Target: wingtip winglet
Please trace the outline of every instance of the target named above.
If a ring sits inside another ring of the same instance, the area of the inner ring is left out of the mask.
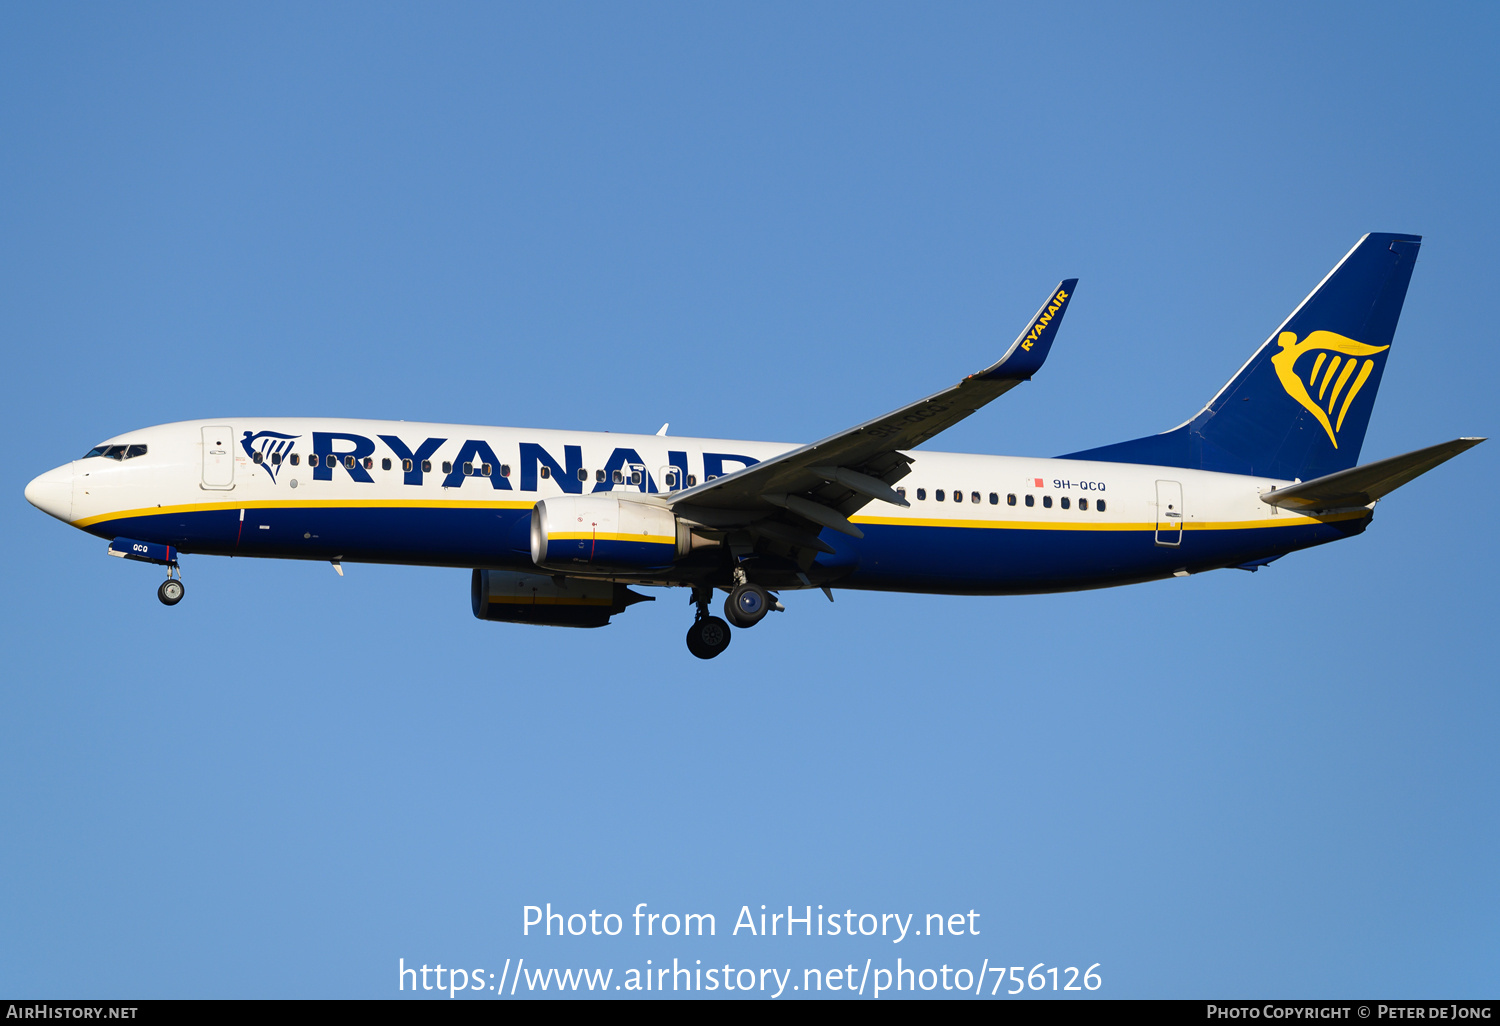
[[[1052,291],[1046,300],[1000,361],[976,376],[982,378],[1028,379],[1042,366],[1048,355],[1066,310],[1075,291],[1078,278],[1064,279]]]

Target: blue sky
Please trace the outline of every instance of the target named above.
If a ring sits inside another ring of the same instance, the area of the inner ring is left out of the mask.
[[[1046,370],[938,441],[948,450],[1051,455],[1173,427],[1198,409],[1364,231],[1426,236],[1364,449],[1366,460],[1493,430],[1497,11],[1490,5],[1025,6],[751,5],[261,5],[11,5],[0,12],[0,316],[4,337],[0,526],[14,553],[0,595],[0,993],[33,996],[391,996],[406,964],[644,967],[646,959],[804,968],[852,963],[1101,965],[1105,996],[1494,996],[1500,931],[1494,646],[1496,443],[1481,446],[1384,501],[1368,533],[1249,574],[1227,571],[1124,589],[1029,599],[804,594],[709,664],[686,654],[687,600],[671,591],[595,632],[477,622],[463,570],[189,559],[182,606],[156,603],[157,576],[26,505],[24,482],[118,432],[171,420],[249,415],[357,416],[716,436],[808,441],[937,389],[994,360],[1059,278],[1082,279]],[[881,913],[980,912],[980,935],[906,940],[727,936],[742,904]],[[714,912],[720,936],[699,940],[522,937],[522,906],[550,902],[561,910]]]

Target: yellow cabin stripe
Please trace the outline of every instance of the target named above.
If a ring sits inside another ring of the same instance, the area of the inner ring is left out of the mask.
[[[81,528],[107,521],[132,517],[169,515],[209,511],[230,511],[258,509],[291,510],[309,508],[447,508],[474,509],[531,509],[536,503],[532,500],[384,499],[311,499],[289,502],[282,500],[254,500],[234,502],[221,502],[151,507],[108,513],[73,521],[71,525]]]
[[[1018,529],[1077,531],[1157,531],[1159,526],[1154,522],[1097,522],[1001,521],[946,519],[917,519],[855,516],[850,518],[852,523],[897,526]],[[1226,530],[1297,526],[1311,521],[1332,522],[1365,516],[1369,511],[1360,509],[1324,516],[1313,516],[1284,510],[1277,517],[1261,520],[1220,522],[1200,521],[1170,522],[1161,526],[1163,530],[1176,531],[1179,526],[1186,530]]]
[[[389,509],[412,508],[482,509],[530,509],[535,503],[529,500],[353,499],[313,499],[293,502],[261,500],[149,507],[108,513],[73,521],[73,526],[84,528],[100,523],[134,517],[165,516],[194,512],[269,509],[292,511],[300,509]],[[869,525],[987,529],[1078,531],[1156,531],[1156,522],[1116,522],[1091,520],[1094,514],[1079,512],[1079,516],[1090,518],[1072,521],[948,519],[853,516],[850,522]],[[1193,531],[1252,529],[1299,526],[1311,521],[1330,523],[1369,515],[1366,509],[1356,509],[1320,517],[1282,509],[1280,516],[1241,521],[1185,521],[1180,527]],[[642,541],[654,544],[677,544],[674,536],[588,533],[550,534],[553,540],[595,539],[617,541]],[[1174,521],[1168,529],[1175,530],[1178,524]]]

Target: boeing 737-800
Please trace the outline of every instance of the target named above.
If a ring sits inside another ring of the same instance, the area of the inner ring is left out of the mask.
[[[1380,497],[1484,439],[1466,437],[1358,467],[1358,457],[1420,244],[1418,235],[1372,234],[1364,236],[1199,413],[1168,432],[1049,459],[931,452],[917,448],[1039,371],[1074,295],[1075,279],[1062,281],[998,362],[929,397],[809,445],[687,438],[380,421],[282,418],[219,418],[176,423],[120,434],[31,482],[24,493],[34,506],[109,543],[109,554],[167,567],[158,598],[169,606],[183,598],[179,553],[323,560],[430,565],[471,569],[472,612],[482,620],[596,628],[645,597],[630,586],[686,586],[697,610],[687,647],[701,659],[722,653],[734,627],[754,627],[790,590],[841,588],[979,595],[1042,593],[1128,584],[1222,568],[1257,569],[1290,552],[1363,533]],[[727,592],[723,620],[709,612],[715,588]]]

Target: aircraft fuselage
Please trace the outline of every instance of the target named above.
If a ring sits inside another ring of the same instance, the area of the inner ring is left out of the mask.
[[[145,446],[142,456],[82,458],[47,474],[47,512],[103,539],[123,537],[172,546],[183,553],[537,571],[530,545],[531,510],[537,501],[553,496],[610,492],[644,503],[797,448],[783,443],[358,420],[229,418],[164,425],[120,435],[103,445]],[[910,507],[874,500],[850,518],[863,539],[824,528],[818,537],[836,551],[808,560],[762,545],[756,579],[776,588],[815,586],[955,594],[1019,594],[1101,587],[1256,562],[1361,532],[1372,516],[1369,507],[1311,516],[1266,505],[1259,495],[1288,482],[1267,478],[1125,463],[911,451],[909,473],[897,483]],[[711,550],[693,552],[671,568],[601,577],[634,584],[718,584],[722,560]]]

